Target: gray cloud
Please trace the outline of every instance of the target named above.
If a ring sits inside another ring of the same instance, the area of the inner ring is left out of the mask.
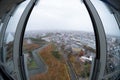
[[[92,24],[86,9],[85,8],[84,4],[83,4],[78,0],[41,0],[38,4],[34,9],[30,17],[27,27],[28,27],[27,30],[39,30],[37,29],[44,30],[79,30],[92,31],[93,29]]]
[[[39,2],[34,8],[29,19],[26,30],[76,30],[89,31],[93,31],[93,27],[88,13],[83,3],[78,0],[40,0]],[[120,33],[117,23],[115,20],[114,16],[113,16],[102,2],[97,0],[91,0],[94,5],[99,13],[103,23],[104,27],[106,33],[115,35],[119,35]],[[26,5],[30,0],[26,0],[28,1],[23,2],[18,8],[14,14],[11,18],[8,25],[8,31],[15,31],[17,25],[21,15]]]

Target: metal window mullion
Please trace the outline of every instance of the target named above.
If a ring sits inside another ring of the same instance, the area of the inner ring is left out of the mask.
[[[37,0],[31,0],[28,4],[23,13],[22,14],[22,15],[18,23],[15,36],[14,45],[14,46],[13,50],[14,48],[13,55],[16,66],[16,70],[20,70],[17,72],[20,74],[19,78],[20,76],[21,80],[28,80],[29,78],[27,74],[26,69],[24,63],[25,65],[24,56],[22,52],[22,46],[23,42],[22,44],[23,41],[24,31],[27,24],[27,22],[31,13],[32,10]]]
[[[4,43],[5,33],[8,26],[9,21],[17,5],[15,5],[7,14],[6,12],[4,19],[1,20],[0,28],[1,26],[0,35],[0,54],[1,52],[0,57],[0,61],[3,63],[5,63],[5,56],[6,56],[4,52],[5,47],[4,49]],[[3,68],[3,73],[5,74],[3,78],[7,80],[10,79],[8,80],[13,80],[12,76],[7,72],[7,67],[5,66],[3,66],[4,70]],[[1,72],[2,72],[2,71],[1,70]],[[6,77],[5,78],[5,76],[6,76]]]
[[[1,47],[0,51],[1,49],[0,53],[1,51],[0,58],[1,56],[0,60],[3,62],[5,62],[3,58],[4,58],[3,52],[2,51],[4,42],[5,34],[7,27],[8,24],[11,16],[13,13],[16,7],[15,5],[10,11],[11,12],[6,13],[6,16],[3,22],[3,25],[0,27],[2,27],[0,33],[0,49]]]
[[[96,58],[94,64],[93,70],[91,75],[90,80],[101,80],[103,78],[106,64],[106,51],[107,53],[106,49],[107,50],[106,46],[107,48],[106,42],[106,38],[104,28],[101,20],[98,13],[97,12],[94,6],[91,2],[90,0],[83,0],[84,3],[87,9],[90,16],[91,20],[93,24],[94,29],[96,38]]]

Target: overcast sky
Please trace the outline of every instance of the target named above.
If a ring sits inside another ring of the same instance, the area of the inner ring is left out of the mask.
[[[40,0],[40,2],[35,7],[32,12],[27,26],[27,30],[39,30],[37,29],[42,30],[80,30],[91,31],[93,30],[91,21],[90,20],[89,16],[86,9],[85,8],[83,4],[83,3],[80,2],[80,0]]]
[[[28,21],[27,28],[26,27],[27,32],[29,30],[67,30],[88,31],[92,31],[93,33],[93,27],[90,18],[86,9],[83,3],[79,0],[40,0],[36,6],[34,8],[32,12]],[[102,20],[103,24],[105,28],[106,33],[115,35],[119,35],[120,33],[119,29],[114,17],[109,11],[106,7],[101,1],[95,0],[91,0],[99,13]],[[30,0],[26,0],[28,1],[26,2],[23,2],[16,11],[14,15],[15,16],[12,16],[8,25],[9,27],[10,25],[9,30],[14,31],[16,31],[15,30],[21,14],[22,14],[24,7],[25,9],[25,4],[29,3],[28,2]]]

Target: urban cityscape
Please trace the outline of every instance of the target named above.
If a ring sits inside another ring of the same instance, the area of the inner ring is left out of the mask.
[[[107,35],[106,39],[107,41],[107,50],[106,63],[106,70],[105,68],[106,72],[105,70],[105,75],[107,75],[115,72],[120,70],[120,66],[119,68],[120,64],[120,37],[118,36],[113,36]],[[117,76],[119,76],[119,74],[115,75],[114,75],[109,78],[108,79],[108,80],[112,80],[116,79]]]
[[[35,79],[38,80],[88,80],[90,75],[90,72],[92,61],[96,54],[96,46],[94,33],[90,32],[78,31],[30,31],[25,33],[23,45],[23,51],[27,58],[27,62],[29,77],[30,75],[31,80]]]
[[[93,62],[93,58],[95,58],[96,54],[96,44],[95,37],[94,33],[90,32],[80,31],[27,31],[29,32],[25,32],[23,43],[23,52],[25,56],[25,60],[26,66],[28,70],[28,76],[29,76],[31,80],[75,80],[88,80],[90,76],[90,70]],[[106,39],[107,43],[107,49],[106,64],[105,75],[107,75],[113,72],[115,72],[119,70],[120,68],[119,69],[120,63],[119,65],[120,59],[120,37],[118,36],[107,35]],[[6,56],[6,66],[7,64],[10,68],[9,71],[12,72],[14,68],[13,67],[12,46],[11,48],[14,38],[14,37],[11,32],[10,34],[6,35],[6,46],[5,51],[7,51]],[[114,76],[109,79],[110,80],[115,79],[118,75]]]

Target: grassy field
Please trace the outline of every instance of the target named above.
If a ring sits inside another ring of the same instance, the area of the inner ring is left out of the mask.
[[[56,53],[55,51],[53,55],[52,51],[54,51],[55,47],[54,49],[54,45],[51,44],[49,45],[43,49],[39,52],[41,57],[42,57],[45,62],[46,63],[48,67],[48,71],[45,73],[43,73],[31,76],[31,80],[70,80],[68,72],[66,66],[66,64],[65,64],[63,59],[58,59],[58,51],[57,54],[57,59],[55,53]]]
[[[28,68],[29,70],[33,69],[38,68],[38,67],[35,61],[33,60],[31,60],[28,64]]]
[[[37,64],[36,63],[33,59],[32,52],[33,50],[39,48],[39,45],[34,43],[28,44],[24,39],[23,44],[23,52],[29,54],[31,60],[29,60],[27,61],[27,65],[29,70],[32,69],[38,68]]]

